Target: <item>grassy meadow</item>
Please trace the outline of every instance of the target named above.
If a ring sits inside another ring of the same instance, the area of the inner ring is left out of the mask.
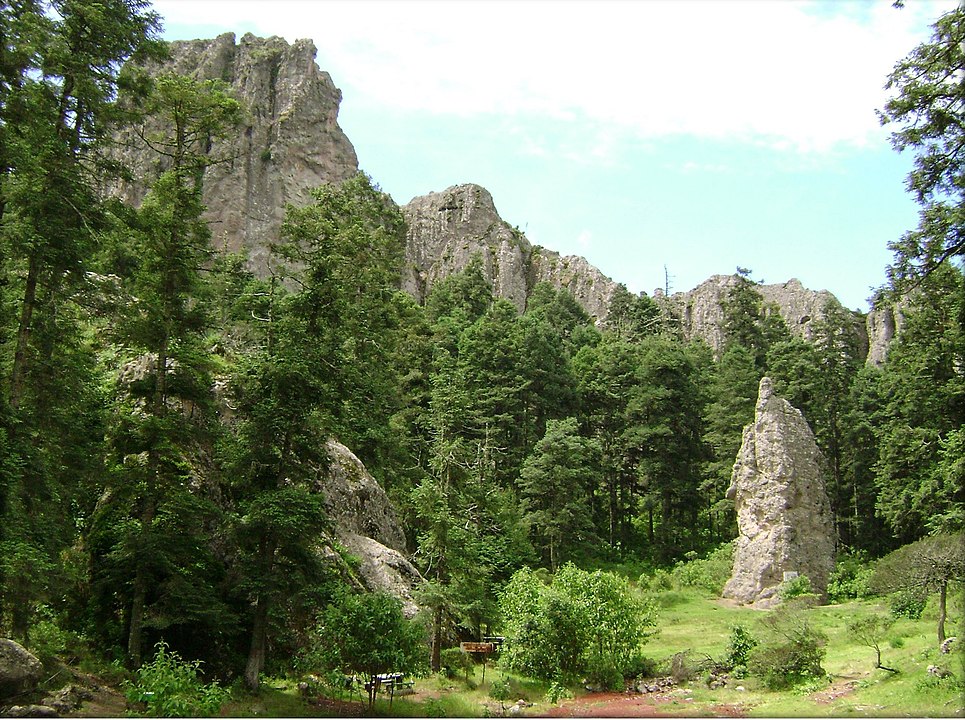
[[[826,653],[822,665],[828,676],[782,691],[769,691],[755,676],[728,679],[726,687],[709,689],[707,682],[706,660],[722,658],[727,651],[733,626],[740,625],[758,637],[761,620],[770,612],[739,607],[694,587],[657,591],[650,595],[659,608],[658,630],[645,647],[656,674],[668,674],[673,656],[684,651],[695,672],[691,678],[669,691],[644,697],[647,714],[691,716],[810,717],[965,717],[963,651],[941,656],[936,642],[937,598],[931,598],[919,620],[897,619],[884,635],[880,644],[882,664],[899,672],[875,669],[875,650],[853,638],[847,626],[855,620],[872,615],[888,616],[888,605],[882,600],[863,600],[813,607],[803,611],[811,627],[827,636]],[[417,678],[414,694],[378,699],[372,714],[379,716],[414,717],[477,717],[506,715],[519,698],[533,704],[522,709],[522,716],[580,715],[582,706],[597,702],[600,697],[578,687],[568,688],[562,699],[551,703],[549,683],[530,680],[501,671],[497,661],[489,661],[484,682],[479,664],[469,676]],[[320,699],[299,697],[295,680],[275,680],[256,698],[234,700],[223,708],[222,714],[236,716],[329,716],[358,714],[363,708],[336,703],[353,699],[344,694]],[[948,634],[963,636],[961,597],[952,597],[949,604]],[[927,673],[928,665],[941,665],[955,674],[941,680]]]

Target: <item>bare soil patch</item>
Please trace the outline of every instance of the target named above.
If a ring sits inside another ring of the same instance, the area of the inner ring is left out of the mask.
[[[687,699],[655,694],[641,695],[615,693],[593,693],[570,700],[566,700],[546,713],[546,717],[601,717],[606,718],[703,716],[724,717],[744,717],[746,713],[745,709],[739,705],[717,705],[697,709],[688,707]]]

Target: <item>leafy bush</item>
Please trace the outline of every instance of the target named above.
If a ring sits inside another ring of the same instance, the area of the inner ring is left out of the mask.
[[[563,685],[555,681],[552,682],[545,695],[546,702],[552,704],[557,704],[562,699],[572,697],[572,693]]]
[[[464,652],[459,648],[448,648],[441,651],[440,656],[440,663],[447,677],[454,678],[460,673],[464,673],[467,682],[473,665],[472,659],[468,653]]]
[[[812,593],[812,588],[809,578],[805,575],[798,575],[796,577],[783,581],[779,588],[779,592],[781,599],[786,600],[797,597],[801,597]]]
[[[835,603],[844,602],[848,600],[871,597],[874,593],[868,585],[874,573],[874,565],[859,557],[847,556],[839,558],[836,565],[829,578],[827,590],[829,601]]]
[[[204,717],[216,715],[220,710],[222,704],[228,700],[230,693],[216,683],[204,684],[199,677],[201,661],[185,661],[176,652],[168,650],[168,646],[162,641],[157,644],[154,659],[140,668],[135,674],[134,682],[128,684],[125,695],[129,703],[144,703],[146,707],[145,715],[155,717]]]
[[[511,693],[511,686],[509,680],[505,678],[499,678],[492,681],[489,692],[489,696],[494,699],[499,701],[503,701],[509,698]]]
[[[736,670],[741,674],[748,664],[752,650],[759,644],[757,639],[744,627],[739,625],[732,628],[729,644],[723,662],[724,666],[732,672]]]
[[[748,669],[755,675],[761,678],[767,688],[771,690],[785,689],[827,675],[820,664],[825,657],[826,636],[810,627],[805,611],[792,604],[775,610],[760,622],[768,636],[751,650],[748,659]]]
[[[534,677],[550,680],[570,679],[585,675],[593,683],[608,686],[620,686],[624,676],[639,664],[640,647],[647,636],[647,628],[655,624],[652,606],[635,596],[624,578],[600,571],[589,573],[567,563],[557,574],[548,586],[543,584],[532,570],[525,568],[515,573],[501,594],[500,607],[505,623],[506,646],[503,651],[503,660],[509,668]]]
[[[677,563],[671,573],[674,585],[678,587],[693,587],[707,591],[716,595],[720,595],[726,582],[730,578],[733,568],[734,542],[728,542],[711,551],[704,559],[694,559]]]
[[[670,590],[673,588],[673,578],[670,572],[662,568],[658,568],[650,575],[645,573],[641,575],[638,581],[639,585],[654,593]]]
[[[892,615],[896,618],[905,618],[916,620],[920,618],[927,602],[927,594],[917,589],[899,590],[892,594],[889,599],[889,605]]]
[[[418,675],[428,670],[428,653],[424,626],[403,616],[401,600],[382,592],[355,594],[344,592],[328,605],[313,632],[314,641],[312,651],[306,654],[306,661],[321,669],[336,669],[368,674],[398,671]]]

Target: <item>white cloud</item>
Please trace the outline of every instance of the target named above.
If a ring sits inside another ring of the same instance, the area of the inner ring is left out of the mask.
[[[824,3],[737,1],[502,2],[467,0],[456,2],[343,2],[160,0],[154,5],[169,22],[230,28],[245,24],[290,39],[311,36],[319,50],[319,63],[345,92],[346,102],[457,116],[486,114],[540,122],[586,122],[596,137],[587,146],[595,161],[610,161],[621,137],[656,138],[672,135],[735,139],[782,149],[827,150],[838,145],[861,146],[882,141],[875,112],[885,101],[883,84],[894,63],[925,37],[922,27],[955,5],[954,0],[909,4],[899,11],[887,3]]]
[[[576,244],[580,249],[584,251],[590,247],[592,243],[592,234],[589,230],[583,229],[576,238]]]

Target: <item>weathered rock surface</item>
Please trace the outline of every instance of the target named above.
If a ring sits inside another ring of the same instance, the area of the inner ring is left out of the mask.
[[[581,257],[560,255],[544,248],[534,247],[518,229],[512,227],[499,216],[491,195],[486,189],[474,184],[463,184],[412,199],[402,210],[408,225],[408,231],[403,288],[422,303],[436,282],[465,268],[475,254],[481,258],[484,274],[491,280],[495,296],[509,299],[522,313],[529,293],[538,282],[547,281],[556,287],[568,289],[589,314],[597,320],[604,320],[617,284]]]
[[[419,610],[412,598],[412,590],[423,581],[420,573],[405,556],[406,546],[405,536],[390,500],[384,490],[366,469],[361,461],[345,445],[330,439],[325,446],[331,462],[326,472],[318,476],[315,488],[324,495],[327,513],[333,525],[335,539],[361,561],[357,574],[366,590],[388,592],[401,600],[407,617],[413,615]]]
[[[0,699],[12,697],[22,693],[29,692],[36,688],[42,677],[43,670],[42,665],[37,658],[18,643],[10,639],[0,638]]]
[[[680,319],[681,329],[687,339],[703,338],[715,353],[719,353],[724,344],[723,329],[724,316],[723,305],[729,292],[738,282],[737,275],[714,275],[692,290],[674,294],[665,300],[664,306]],[[775,305],[792,333],[811,341],[814,335],[813,323],[823,316],[826,303],[837,298],[827,290],[815,291],[804,287],[799,280],[793,278],[785,283],[758,285],[757,289],[763,297],[764,305]],[[867,354],[868,334],[864,318],[860,313],[854,312],[854,321],[860,344],[859,351],[862,355]]]
[[[389,593],[402,601],[404,614],[408,617],[414,616],[419,609],[412,596],[412,590],[422,582],[422,576],[410,561],[399,551],[384,545],[369,537],[344,532],[339,539],[348,551],[360,558],[361,562],[357,572],[368,591],[380,591]]]
[[[339,536],[364,535],[389,548],[404,552],[406,548],[406,539],[391,502],[386,493],[361,462],[347,447],[335,440],[328,440],[325,448],[330,460],[329,470],[317,479],[316,489],[324,494],[327,513]]]
[[[821,455],[812,432],[800,411],[773,393],[772,381],[766,377],[761,380],[754,422],[744,429],[742,445],[735,464],[727,497],[735,500],[739,532],[732,576],[725,586],[722,596],[747,604],[766,604],[777,601],[776,595],[786,573],[795,572],[807,576],[814,591],[823,595],[833,568],[835,541],[832,516],[821,467]]]
[[[150,66],[150,72],[173,71],[202,80],[217,79],[225,81],[246,110],[246,121],[230,138],[212,143],[210,156],[225,160],[206,169],[202,199],[207,207],[205,217],[211,224],[215,248],[249,252],[249,267],[261,276],[267,273],[268,243],[277,239],[287,203],[305,204],[311,188],[348,179],[358,171],[356,151],[336,121],[342,95],[326,72],[321,71],[315,63],[316,48],[310,40],[299,40],[290,45],[282,38],[259,38],[247,33],[237,45],[233,32],[212,39],[171,42],[171,60],[163,66]],[[114,189],[117,194],[138,204],[160,169],[155,153],[134,142],[130,148],[120,154],[139,182]]]
[[[867,333],[869,340],[869,349],[867,359],[868,364],[876,366],[882,366],[887,358],[888,349],[895,336],[900,332],[905,320],[903,305],[899,304],[882,304],[874,307],[867,317]]]

